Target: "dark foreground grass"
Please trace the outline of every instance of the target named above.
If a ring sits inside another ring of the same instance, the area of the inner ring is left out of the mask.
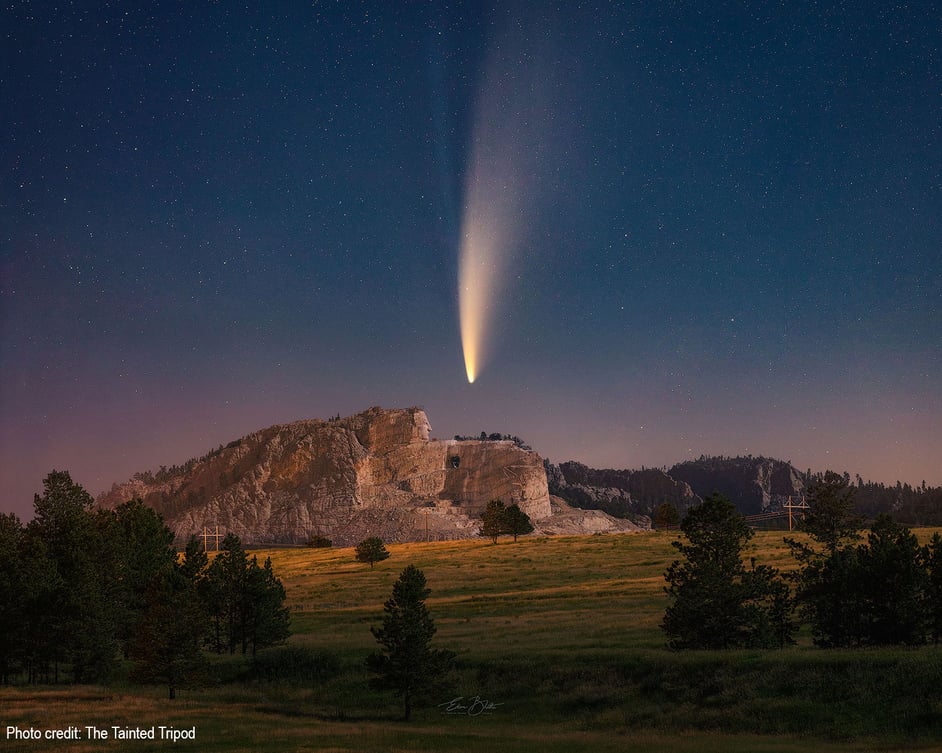
[[[60,742],[7,740],[7,725],[48,729],[71,725],[196,727],[197,740],[176,742],[172,749],[210,751],[528,751],[787,751],[942,750],[942,651],[929,647],[916,650],[821,651],[803,637],[798,647],[782,651],[674,652],[666,649],[658,626],[664,610],[663,571],[675,555],[668,534],[526,539],[494,545],[481,541],[389,546],[393,557],[371,569],[354,561],[352,550],[274,550],[268,553],[287,588],[295,632],[288,652],[270,656],[253,676],[243,657],[213,658],[216,685],[181,692],[176,702],[167,702],[161,689],[132,687],[47,689],[13,688],[0,691],[0,747],[18,751],[166,750],[169,744],[142,740]],[[428,604],[439,629],[435,642],[459,653],[459,667],[444,693],[407,724],[396,720],[401,711],[394,697],[370,690],[363,658],[376,647],[368,628],[379,623],[383,605],[400,571],[411,562],[423,569],[433,592]],[[782,567],[791,565],[780,533],[762,533],[747,556]],[[483,715],[447,714],[435,705],[457,698],[486,700],[496,705]],[[305,651],[313,674],[272,682],[287,661],[305,667]]]
[[[331,751],[335,753],[392,753],[410,751],[487,753],[545,751],[549,753],[669,753],[799,752],[846,753],[853,751],[922,751],[939,750],[933,743],[925,741],[890,741],[860,737],[852,741],[827,741],[806,736],[738,734],[691,730],[673,732],[664,730],[599,727],[557,721],[549,724],[534,722],[519,710],[501,710],[482,717],[446,716],[427,710],[409,724],[382,718],[331,719],[279,709],[279,698],[273,702],[260,694],[240,699],[198,693],[171,705],[151,693],[113,693],[103,689],[79,688],[66,691],[26,691],[15,689],[0,690],[5,732],[8,725],[44,730],[71,725],[79,727],[84,736],[87,724],[111,732],[112,725],[126,727],[131,724],[147,729],[162,726],[196,730],[196,739],[177,742],[138,740],[83,740],[75,742],[23,741],[4,740],[2,748],[26,753],[53,751],[88,753],[95,751],[151,751],[166,750],[250,753],[271,753],[287,751]]]

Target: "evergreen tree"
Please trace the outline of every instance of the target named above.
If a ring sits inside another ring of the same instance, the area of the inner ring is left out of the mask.
[[[827,472],[811,488],[809,503],[811,508],[801,527],[809,535],[811,542],[786,539],[800,567],[793,576],[796,583],[796,597],[804,617],[809,621],[815,644],[826,647],[922,643],[932,618],[925,594],[931,593],[931,576],[927,568],[927,554],[910,531],[882,513],[875,521],[864,544],[858,545],[860,520],[853,514],[855,487],[850,485],[850,476]]]
[[[311,548],[328,548],[332,547],[332,541],[328,538],[322,535],[312,533],[307,540],[306,545]]]
[[[863,580],[857,547],[845,546],[828,553],[823,553],[803,560],[801,568],[794,574],[796,585],[796,598],[802,615],[810,624],[814,643],[822,648],[860,646],[865,634],[865,595],[862,590]]]
[[[134,635],[139,620],[147,604],[147,589],[154,579],[171,571],[175,566],[177,555],[173,543],[174,536],[158,513],[137,498],[121,505],[114,511],[98,511],[98,524],[102,528],[105,547],[103,566],[110,571],[110,596],[116,608],[116,637],[124,644]]]
[[[248,558],[237,535],[230,533],[224,538],[219,552],[208,568],[201,595],[212,624],[215,650],[219,652],[227,651],[232,654],[242,642],[245,631],[244,623],[246,616],[242,608],[248,564]]]
[[[743,620],[742,645],[757,647],[774,647],[781,648],[795,643],[794,634],[798,627],[793,617],[793,602],[788,584],[777,569],[766,565],[756,565],[753,558],[750,569],[744,571],[741,582],[743,587]]]
[[[814,642],[821,647],[837,647],[859,645],[865,637],[865,598],[859,553],[853,542],[859,539],[859,520],[853,513],[855,488],[841,475],[828,471],[810,484],[808,498],[809,510],[799,528],[808,535],[810,541],[792,538],[784,539],[800,567],[790,576],[796,585],[795,598],[803,616],[810,624]]]
[[[685,558],[673,562],[664,576],[669,585],[664,589],[672,601],[665,613],[662,627],[673,648],[729,648],[741,646],[779,646],[790,641],[793,628],[789,620],[788,593],[776,569],[764,567],[747,571],[742,562],[742,547],[753,535],[742,516],[726,498],[716,494],[705,499],[703,503],[690,509],[680,525],[686,540],[672,543]]]
[[[62,581],[55,564],[48,555],[46,544],[37,536],[30,536],[28,532],[22,537],[19,560],[24,588],[19,595],[22,600],[21,650],[22,664],[30,684],[42,681],[47,683],[57,679],[58,661],[62,659],[61,630],[57,629],[61,620],[55,599],[61,595]]]
[[[21,558],[25,531],[19,519],[13,514],[0,514],[0,684],[7,685],[12,674],[19,669],[25,657],[25,648],[27,637],[25,633],[27,602],[30,585],[27,581]]]
[[[822,478],[809,486],[808,499],[809,509],[799,527],[829,552],[834,552],[845,543],[858,540],[861,521],[853,512],[854,508],[855,488],[849,484],[849,477],[840,475],[828,470]]]
[[[205,576],[206,570],[208,566],[208,556],[199,540],[195,536],[191,536],[184,549],[181,565],[181,574],[196,586]]]
[[[925,564],[925,552],[909,529],[896,523],[888,515],[882,514],[875,521],[868,536],[866,545],[860,547],[858,556],[861,568],[861,589],[864,595],[865,634],[862,641],[869,645],[923,644],[929,617],[925,595],[929,589],[929,577]]]
[[[360,542],[356,547],[355,552],[356,561],[369,563],[372,570],[375,563],[389,558],[390,555],[383,542],[379,537],[370,537]]]
[[[270,557],[266,559],[262,568],[258,566],[257,558],[253,557],[246,576],[246,591],[243,601],[243,608],[246,613],[243,638],[243,654],[250,647],[253,658],[259,648],[264,648],[284,642],[290,635],[290,616],[288,608],[284,606],[286,594],[283,584],[274,574]]]
[[[210,619],[210,641],[216,651],[234,653],[238,647],[244,655],[251,649],[253,656],[257,650],[284,641],[290,634],[288,609],[283,606],[286,596],[282,582],[275,576],[269,559],[259,568],[256,556],[249,560],[237,536],[230,533],[223,540],[220,552],[206,570],[206,576],[198,579],[198,589],[204,608]],[[195,569],[197,555],[193,552],[193,565],[187,566],[184,560],[183,572],[190,573]]]
[[[201,675],[205,663],[200,649],[203,615],[194,583],[177,567],[159,574],[149,584],[145,598],[146,606],[129,647],[129,653],[136,663],[131,677],[141,682],[167,685],[169,699],[175,699],[177,688],[186,687]]]
[[[658,528],[670,528],[678,525],[680,521],[680,515],[675,505],[665,502],[658,506],[655,512],[654,519],[655,526]]]
[[[496,544],[499,535],[506,532],[506,510],[503,501],[495,499],[488,502],[486,509],[482,514],[482,525],[480,535],[491,538],[493,543]]]
[[[73,482],[68,472],[52,471],[44,481],[44,493],[34,498],[35,518],[27,527],[27,536],[41,541],[56,574],[45,582],[54,589],[44,614],[37,616],[47,634],[51,655],[45,657],[58,669],[60,662],[67,663],[74,682],[90,682],[104,680],[115,667],[117,658],[115,638],[116,613],[120,605],[114,598],[112,574],[100,563],[109,560],[102,533],[92,513],[93,499],[81,486]]]
[[[451,651],[431,648],[430,644],[436,629],[424,602],[430,594],[423,572],[411,564],[403,570],[394,586],[391,598],[385,602],[382,628],[370,628],[382,651],[369,655],[366,666],[375,676],[371,683],[374,688],[393,690],[403,699],[405,720],[409,720],[413,708],[427,699],[430,693],[441,683],[446,672],[453,667],[455,656]]]
[[[520,509],[518,505],[514,504],[506,508],[504,518],[504,532],[513,536],[515,543],[519,535],[524,535],[534,532],[534,527],[528,515]]]
[[[210,650],[219,653],[232,650],[229,639],[229,628],[228,609],[230,600],[227,585],[219,569],[211,571],[208,566],[204,575],[195,582],[201,606],[208,620],[204,632],[206,643]]]
[[[925,550],[924,559],[927,580],[926,587],[926,597],[928,616],[928,625],[933,644],[938,645],[942,635],[942,536],[936,531]]]

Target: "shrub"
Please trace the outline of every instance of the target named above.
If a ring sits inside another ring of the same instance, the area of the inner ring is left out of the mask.
[[[332,540],[322,535],[312,534],[308,540],[306,545],[311,548],[328,548],[332,547]]]

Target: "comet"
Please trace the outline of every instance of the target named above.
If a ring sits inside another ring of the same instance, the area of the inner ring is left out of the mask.
[[[497,324],[507,313],[508,281],[515,276],[526,234],[525,230],[532,225],[534,202],[544,197],[540,174],[546,167],[547,124],[552,122],[555,114],[546,90],[552,79],[545,55],[534,54],[526,38],[519,38],[520,24],[509,24],[489,51],[474,112],[468,167],[465,177],[458,266],[458,302],[461,340],[468,382],[474,384],[493,352]]]
[[[500,281],[507,257],[500,254],[501,244],[496,230],[498,223],[494,213],[495,208],[486,203],[486,193],[475,189],[479,187],[476,183],[470,193],[471,199],[465,213],[459,259],[459,311],[461,338],[468,383],[474,383],[486,359],[485,336],[491,333],[493,326],[493,318],[498,309],[503,292]]]
[[[462,233],[459,257],[459,312],[461,337],[468,382],[474,384],[490,353],[489,347],[493,341],[496,320],[506,308],[507,281],[511,274],[520,237],[519,224],[523,214],[523,203],[516,187],[513,164],[498,159],[488,150],[474,161],[474,168],[466,190],[466,203],[462,221]]]

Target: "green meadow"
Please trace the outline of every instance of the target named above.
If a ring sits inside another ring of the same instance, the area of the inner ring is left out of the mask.
[[[203,751],[648,751],[853,751],[942,750],[942,651],[936,648],[826,651],[812,647],[809,635],[800,634],[798,646],[779,651],[677,652],[666,649],[659,625],[665,606],[663,572],[675,556],[672,533],[511,539],[389,545],[390,558],[371,567],[355,562],[352,549],[286,549],[263,551],[286,586],[294,634],[288,644],[328,658],[334,671],[303,682],[244,681],[249,662],[242,657],[212,657],[214,682],[181,692],[170,702],[163,688],[119,684],[108,687],[7,688],[0,690],[0,732],[5,749],[20,751],[198,750]],[[438,629],[434,644],[458,653],[459,665],[448,690],[404,724],[396,697],[369,689],[363,658],[377,646],[368,628],[381,622],[382,606],[401,570],[410,562],[423,570],[432,592],[427,604]],[[793,565],[780,532],[759,532],[745,555],[786,570]],[[113,727],[195,729],[195,741],[115,739]],[[79,727],[82,740],[23,740],[10,737],[8,727],[46,731]],[[88,725],[110,733],[108,739],[88,740]],[[469,711],[449,714],[446,704],[459,698]]]

